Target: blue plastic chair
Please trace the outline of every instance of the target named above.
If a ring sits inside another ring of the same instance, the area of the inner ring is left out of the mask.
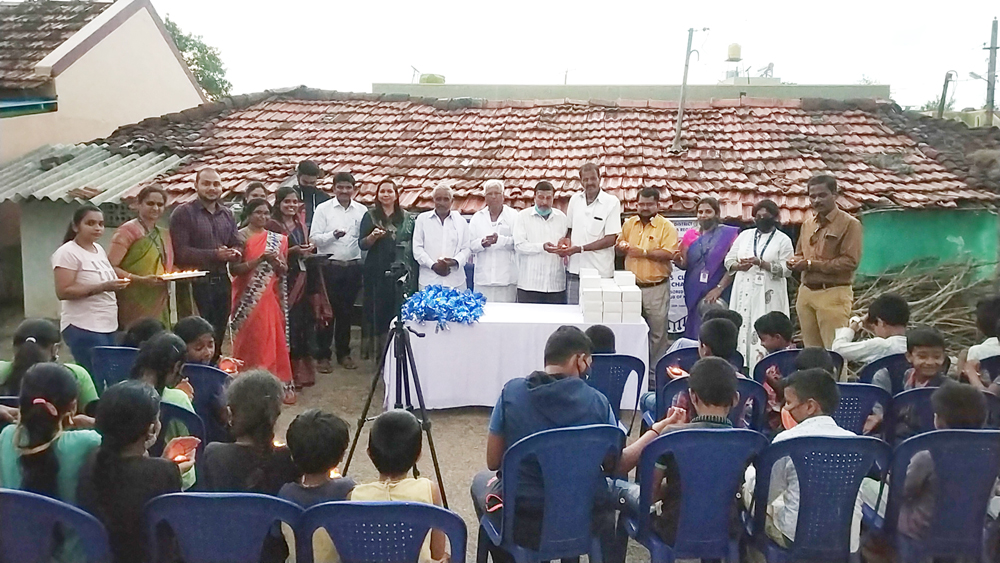
[[[769,354],[760,360],[755,366],[753,370],[753,380],[763,385],[765,382],[766,371],[775,365],[783,378],[792,374],[795,370],[795,361],[801,350],[795,349],[789,350],[782,350]]]
[[[166,445],[165,432],[168,426],[172,421],[177,420],[187,428],[189,435],[197,438],[201,441],[197,448],[196,459],[200,459],[206,444],[205,429],[204,424],[200,416],[176,405],[161,402],[160,411],[161,431],[155,443],[149,450],[150,455],[157,457],[161,456]]]
[[[987,507],[1000,466],[1000,430],[938,430],[916,436],[901,443],[896,449],[893,457],[888,488],[888,503],[882,529],[895,539],[899,560],[903,563],[916,563],[933,558],[942,557],[980,561],[984,550],[983,533]],[[920,541],[896,532],[900,508],[904,500],[905,476],[912,457],[920,451],[930,451],[936,476],[934,495],[935,509],[928,527]]]
[[[987,400],[987,419],[984,427],[990,429],[1000,429],[1000,397],[984,389],[984,395]]]
[[[737,390],[740,396],[740,400],[736,407],[730,410],[729,417],[736,429],[746,427],[746,408],[749,403],[751,407],[750,428],[761,432],[767,425],[767,409],[768,399],[766,391],[762,385],[752,380],[742,377],[737,377]],[[660,420],[666,415],[675,398],[682,393],[688,390],[688,377],[683,377],[671,381],[663,388],[657,391],[656,402],[656,413],[643,413],[645,426],[652,426],[653,422]],[[689,413],[693,419],[694,414]]]
[[[891,423],[886,427],[886,440],[891,443],[935,430],[933,407],[931,401],[931,396],[938,388],[934,387],[925,387],[904,391],[893,396],[891,403],[891,408],[887,411],[890,415],[886,420]]]
[[[845,361],[842,355],[836,352],[828,350],[834,365],[835,370],[835,374],[839,376],[843,371]]]
[[[0,405],[2,405],[11,408],[20,408],[19,397],[17,396],[0,396]]]
[[[993,356],[980,360],[980,372],[983,373],[988,374],[991,381],[1000,377],[1000,356]]]
[[[313,563],[312,538],[317,529],[322,528],[329,534],[342,563],[411,563],[417,561],[423,543],[430,529],[442,530],[448,538],[451,548],[450,560],[454,563],[465,563],[467,533],[465,521],[454,512],[434,505],[411,502],[331,502],[314,506],[305,511],[296,530],[296,559],[298,563]]]
[[[157,528],[162,524],[168,525],[176,539],[181,558],[187,563],[222,563],[260,561],[263,543],[271,535],[276,523],[283,522],[295,529],[303,512],[298,505],[267,495],[244,493],[174,493],[155,498],[147,503],[144,510],[148,534],[150,561],[157,561]]]
[[[106,388],[129,378],[132,367],[138,354],[138,348],[114,346],[100,346],[94,348],[92,354],[92,365],[93,371],[92,375],[98,394],[102,393]]]
[[[886,369],[890,377],[892,384],[892,394],[894,395],[903,391],[905,374],[907,370],[911,368],[910,364],[906,359],[905,354],[894,354],[869,363],[862,367],[858,375],[860,383],[871,383],[875,374],[882,369]]]
[[[772,444],[761,453],[756,463],[756,482],[752,514],[752,538],[769,563],[796,561],[848,561],[851,557],[851,528],[855,505],[862,480],[875,465],[887,469],[891,451],[888,445],[876,437],[807,437],[793,438]],[[765,531],[765,523],[772,468],[777,461],[789,457],[796,471],[800,490],[800,501],[794,542],[787,548],[780,547],[768,537]]]
[[[639,398],[643,390],[641,385],[646,369],[645,362],[633,356],[622,354],[595,354],[587,382],[592,387],[606,396],[616,417],[620,422],[620,407],[625,386],[632,374],[636,373],[637,383],[636,410],[639,410]]]
[[[194,391],[194,396],[192,401],[195,411],[201,418],[205,427],[205,437],[208,442],[229,441],[229,436],[227,430],[218,419],[216,411],[220,406],[225,404],[224,394],[225,386],[229,376],[226,372],[212,366],[201,364],[188,363],[183,366],[183,374],[189,381]]]
[[[86,561],[93,563],[105,563],[111,560],[108,537],[104,527],[96,518],[77,508],[57,500],[30,492],[0,488],[0,552],[4,561],[19,562],[49,561],[55,548],[53,531],[57,523],[61,528],[73,531],[86,557]]]
[[[837,409],[832,413],[832,417],[840,427],[859,435],[863,434],[865,422],[873,412],[876,404],[881,404],[887,412],[891,409],[891,395],[883,389],[875,385],[862,383],[838,383],[840,394],[840,400]]]
[[[504,509],[499,528],[488,513],[480,521],[478,560],[485,561],[487,541],[511,554],[517,563],[535,562],[577,557],[586,553],[594,563],[602,563],[600,539],[592,536],[592,521],[596,497],[600,489],[607,490],[603,463],[619,456],[625,439],[624,432],[614,425],[589,425],[543,431],[521,439],[506,450],[502,463]],[[515,544],[513,540],[518,489],[522,463],[536,461],[541,470],[544,492],[544,512],[538,551]]]
[[[622,513],[618,523],[630,536],[649,550],[651,563],[671,563],[676,559],[725,559],[731,562],[740,561],[738,543],[733,534],[731,517],[737,494],[743,481],[745,469],[751,459],[767,446],[767,440],[761,433],[740,429],[686,429],[667,433],[654,440],[643,449],[638,467],[637,480],[640,484],[640,499],[637,515]],[[655,466],[658,459],[666,453],[671,453],[677,465],[683,490],[693,493],[682,495],[676,534],[673,545],[666,544],[652,528],[651,506]]]

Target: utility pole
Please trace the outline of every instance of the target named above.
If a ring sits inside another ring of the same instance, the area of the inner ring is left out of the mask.
[[[694,28],[689,28],[688,35],[683,76],[681,87],[678,113],[675,128],[675,135],[672,146],[672,151],[679,152],[681,148],[682,122],[684,114],[686,95],[686,86],[688,77],[689,63],[692,50],[692,45]]]
[[[942,91],[938,106],[937,113],[937,118],[942,118],[945,110],[948,90],[949,83],[952,79],[952,74],[958,74],[953,71],[948,71],[945,77]]]
[[[996,78],[996,69],[998,33],[998,23],[995,17],[992,23],[991,40],[990,47],[987,49],[990,50],[987,82],[986,117],[987,127],[992,127],[994,118],[994,97]]]

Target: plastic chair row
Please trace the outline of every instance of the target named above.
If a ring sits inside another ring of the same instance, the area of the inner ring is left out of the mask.
[[[425,538],[431,529],[443,530],[452,545],[451,561],[464,563],[467,539],[465,523],[460,516],[448,510],[428,504],[395,502],[336,502],[321,504],[304,511],[297,505],[268,495],[216,493],[176,493],[155,498],[146,505],[145,513],[150,560],[157,560],[157,528],[165,523],[174,533],[182,559],[188,563],[219,563],[235,561],[259,561],[264,541],[274,532],[276,523],[283,522],[295,529],[297,562],[313,563],[312,536],[321,527],[328,532],[343,563],[383,562],[390,563],[409,563],[416,561]],[[84,511],[59,501],[29,492],[0,489],[0,544],[5,561],[43,561],[52,554],[55,525],[76,531],[88,562],[103,563],[111,560],[107,533],[99,521]]]
[[[776,367],[779,373],[784,377],[791,375],[795,370],[795,362],[802,349],[790,349],[788,350],[781,350],[767,355],[755,364],[752,375],[752,378],[759,383],[764,384],[767,371],[772,367]],[[835,373],[838,374],[843,370],[844,363],[844,359],[838,352],[828,351],[834,364]]]
[[[105,389],[128,378],[138,353],[138,348],[115,346],[100,346],[94,348],[92,352],[92,376],[97,391],[99,395],[103,393]]]

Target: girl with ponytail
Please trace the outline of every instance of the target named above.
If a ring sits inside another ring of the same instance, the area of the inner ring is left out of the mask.
[[[33,366],[40,363],[57,361],[61,336],[57,326],[45,319],[26,319],[17,328],[13,336],[14,357],[12,362],[0,361],[0,395],[19,396],[23,379],[27,371]],[[77,384],[77,407],[80,412],[92,414],[96,406],[98,395],[91,376],[84,367],[74,364],[63,364],[71,373]],[[4,413],[0,411],[0,419]]]
[[[8,426],[0,432],[0,487],[26,490],[75,504],[79,471],[88,455],[100,445],[100,435],[92,430],[72,430],[72,417],[76,414],[78,390],[75,377],[69,369],[57,363],[37,363],[28,369],[21,381],[19,398],[20,418],[18,424]]]
[[[164,449],[164,456],[179,456],[185,460],[179,464],[169,459],[148,457],[147,450],[156,441],[160,428],[159,414],[161,397],[154,388],[142,381],[130,380],[115,385],[105,390],[96,414],[96,427],[103,440],[98,450],[89,457],[80,474],[78,498],[81,506],[96,516],[107,528],[115,563],[143,562],[147,560],[143,507],[152,497],[181,491],[181,471],[194,462],[178,452],[185,451],[184,445],[173,441]]]

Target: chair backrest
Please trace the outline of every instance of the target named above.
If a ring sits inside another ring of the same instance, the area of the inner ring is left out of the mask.
[[[832,417],[840,427],[859,435],[863,433],[865,422],[872,413],[876,404],[880,404],[888,411],[891,407],[891,395],[883,389],[875,385],[862,383],[838,383],[840,394],[840,400],[837,409],[832,413]]]
[[[229,376],[226,372],[212,366],[201,364],[188,363],[183,366],[183,374],[189,381],[194,391],[192,402],[196,413],[201,417],[205,427],[205,437],[209,442],[226,441],[228,437],[227,431],[219,420],[215,410],[220,406],[225,404],[224,395],[225,384]]]
[[[187,427],[188,435],[198,438],[202,442],[198,445],[196,459],[200,459],[206,444],[205,429],[204,424],[200,416],[176,405],[160,402],[160,414],[161,430],[156,442],[149,450],[150,455],[157,456],[161,455],[166,445],[166,432],[169,424],[175,420]]]
[[[11,408],[19,408],[19,396],[0,396],[0,405]]]
[[[1000,429],[1000,397],[987,390],[983,390],[985,398],[986,396],[987,410],[987,419],[984,427],[990,429]]]
[[[733,356],[730,360],[730,362],[736,369],[739,373],[748,374],[746,361],[742,353],[738,351],[735,351]]]
[[[891,423],[886,429],[892,433],[887,435],[886,439],[891,443],[898,439],[905,439],[916,435],[935,430],[933,407],[931,401],[931,395],[936,391],[938,387],[924,387],[904,391],[893,396],[891,403],[890,416],[886,420]]]
[[[331,502],[314,506],[305,511],[296,530],[296,550],[298,563],[313,563],[312,538],[315,531],[322,527],[330,536],[342,563],[411,563],[418,560],[422,545],[429,531],[435,529],[443,531],[451,543],[451,562],[465,563],[467,532],[465,521],[452,511],[429,504],[410,502]]]
[[[753,380],[761,384],[765,384],[765,379],[766,373],[772,366],[776,367],[783,378],[792,374],[795,370],[795,361],[801,350],[795,349],[789,350],[781,350],[767,355],[755,364],[753,371]]]
[[[640,484],[640,502],[637,516],[639,533],[647,537],[652,535],[650,509],[654,484],[655,464],[665,454],[672,454],[678,469],[682,489],[691,494],[682,494],[677,531],[672,549],[676,559],[703,559],[728,558],[732,521],[731,516],[737,493],[743,481],[746,466],[768,443],[766,437],[757,432],[743,429],[686,429],[667,433],[657,438],[643,449],[638,467],[637,479]]]
[[[283,522],[295,529],[303,511],[298,505],[267,495],[244,493],[175,493],[153,498],[144,508],[148,533],[150,560],[157,561],[157,528],[162,524],[168,525],[176,539],[181,558],[188,563],[227,563],[235,561],[259,561],[264,542],[277,522]]]
[[[934,480],[934,510],[928,527],[917,544],[921,553],[919,560],[941,557],[968,558],[979,562],[983,551],[983,533],[987,508],[1000,467],[1000,430],[937,430],[916,436],[904,441],[896,448],[892,462],[885,525],[888,530],[896,530],[900,508],[904,501],[907,470],[914,455],[930,455],[933,464]]]
[[[110,551],[107,533],[101,523],[94,517],[79,509],[60,501],[30,492],[0,488],[0,556],[4,561],[21,562],[50,561],[55,547],[53,531],[57,524],[66,530],[72,530],[79,541],[89,563],[104,563],[110,560]]]
[[[991,381],[1000,377],[1000,356],[993,356],[980,360],[980,372],[988,375]]]
[[[637,379],[636,385],[639,389],[646,369],[645,363],[640,359],[626,354],[595,354],[587,382],[591,386],[600,391],[607,398],[616,417],[620,420],[620,407],[625,386],[634,372]]]
[[[839,376],[843,371],[845,361],[842,355],[837,352],[828,350],[834,365],[835,374]]]
[[[93,349],[92,356],[92,375],[98,394],[102,393],[106,388],[129,378],[132,367],[138,354],[138,348],[115,346],[98,346]]]
[[[906,359],[905,354],[894,354],[869,363],[862,367],[858,375],[860,383],[872,383],[874,375],[882,369],[886,369],[892,382],[892,393],[894,395],[903,391],[905,372],[912,367]]]
[[[766,391],[761,384],[744,377],[737,377],[737,390],[741,398],[736,406],[730,410],[729,417],[735,428],[746,428],[746,410],[748,406],[751,408],[750,429],[761,431],[767,423],[766,419],[768,399]],[[664,388],[657,390],[655,419],[659,420],[663,418],[677,396],[688,390],[688,377],[683,377],[670,381]],[[695,416],[693,412],[689,412],[691,419]]]
[[[537,559],[544,561],[576,556],[589,552],[591,545],[591,526],[595,497],[605,476],[602,466],[604,462],[619,457],[625,438],[624,432],[615,425],[589,425],[543,431],[524,438],[507,448],[502,463],[504,511],[501,531],[505,538],[512,537],[522,463],[536,461],[541,471],[544,493],[544,512]]]
[[[877,463],[879,467],[888,467],[891,450],[887,444],[877,438],[849,436],[845,437],[799,437],[773,443],[761,453],[756,464],[753,522],[755,533],[763,537],[772,469],[775,463],[787,463],[782,458],[790,458],[798,477],[800,503],[794,541],[788,549],[788,561],[848,561],[851,545],[851,528],[855,504],[862,480]]]

